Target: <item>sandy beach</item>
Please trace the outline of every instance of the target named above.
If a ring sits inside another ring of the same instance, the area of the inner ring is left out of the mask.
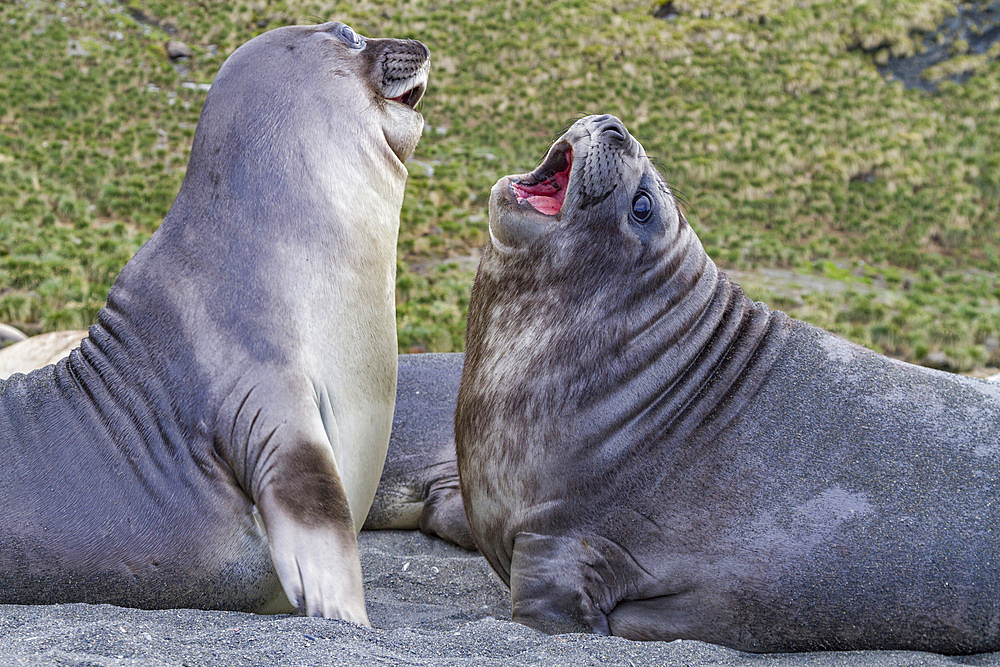
[[[417,532],[362,532],[360,542],[371,629],[338,621],[284,616],[273,617],[231,612],[192,610],[145,611],[104,605],[0,606],[0,663],[19,665],[320,665],[404,664],[409,665],[653,665],[893,665],[1000,664],[1000,654],[954,657],[914,652],[838,652],[799,654],[748,654],[696,641],[642,642],[589,635],[548,636],[509,621],[509,594],[482,557]]]

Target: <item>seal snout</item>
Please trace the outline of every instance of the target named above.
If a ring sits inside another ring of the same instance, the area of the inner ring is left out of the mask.
[[[423,118],[415,108],[426,90],[430,68],[429,51],[425,45],[416,40],[380,39],[369,41],[370,63],[371,67],[369,73],[373,93],[382,98],[377,106],[382,113],[382,129],[386,143],[401,165],[411,156],[419,140],[423,126]]]
[[[559,143],[552,147],[542,165],[534,171],[520,178],[511,177],[510,186],[518,204],[526,201],[536,210],[545,215],[557,215],[561,210],[566,194],[573,162],[573,149],[568,143]]]
[[[426,88],[430,68],[429,49],[422,43],[415,40],[391,40],[391,46],[385,50],[380,58],[381,70],[380,90],[384,98],[414,108],[422,97]]]
[[[600,145],[605,149],[620,151],[628,156],[635,157],[642,151],[638,143],[630,134],[621,120],[615,116],[610,114],[603,115],[591,116],[583,119],[579,122],[584,130],[590,134],[592,142]]]

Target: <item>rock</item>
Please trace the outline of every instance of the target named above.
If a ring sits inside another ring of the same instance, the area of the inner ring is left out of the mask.
[[[190,58],[192,56],[192,52],[189,46],[182,42],[177,40],[169,40],[165,45],[165,49],[168,56],[171,60],[177,60]]]
[[[892,43],[877,43],[875,56],[884,54],[884,62],[876,61],[877,68],[884,78],[900,80],[906,89],[917,88],[933,92],[941,81],[946,79],[963,84],[977,71],[982,71],[996,56],[992,48],[1000,39],[1000,0],[990,2],[955,2],[955,12],[945,17],[937,27],[924,35],[914,54],[895,56],[891,54]],[[958,57],[966,57],[966,66],[953,69],[934,67],[950,61],[959,62]]]

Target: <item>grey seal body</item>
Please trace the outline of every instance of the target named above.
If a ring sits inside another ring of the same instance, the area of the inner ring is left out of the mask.
[[[424,121],[412,107],[425,89],[428,52],[418,41],[365,40],[340,23],[274,29],[241,46],[222,66],[210,90],[197,128],[187,172],[178,197],[162,224],[119,275],[88,337],[64,360],[26,375],[13,375],[0,386],[0,498],[5,509],[0,519],[0,603],[102,602],[139,607],[205,607],[259,611],[294,611],[367,623],[356,538],[378,483],[391,425],[396,377],[394,302],[395,243],[406,172],[403,162],[415,148]]]
[[[399,356],[396,406],[386,462],[372,506],[364,525],[365,530],[386,529],[417,529],[470,549],[475,549],[461,499],[454,444],[454,415],[464,356],[460,353],[445,354],[408,354]]]
[[[369,512],[362,528],[366,530],[400,530],[417,529],[469,549],[475,549],[460,494],[454,443],[454,414],[464,357],[462,353],[436,354],[401,354],[398,361],[398,377],[394,416],[385,465]],[[60,331],[33,336],[0,350],[0,379],[55,363],[69,354],[87,335],[87,331]]]
[[[461,486],[473,534],[487,560],[511,589],[513,619],[550,632],[590,631],[636,639],[699,639],[751,651],[882,648],[967,653],[1000,649],[1000,386],[890,360],[748,299],[708,258],[662,179],[617,118],[601,115],[576,122],[533,173],[501,179],[491,194],[491,244],[483,254],[470,302],[466,357],[456,416],[456,440]]]

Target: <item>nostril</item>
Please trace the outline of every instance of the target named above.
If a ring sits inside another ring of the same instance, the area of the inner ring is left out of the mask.
[[[624,142],[627,136],[627,132],[621,122],[616,118],[611,117],[610,119],[602,124],[600,128],[600,133],[606,136],[610,139]]]

